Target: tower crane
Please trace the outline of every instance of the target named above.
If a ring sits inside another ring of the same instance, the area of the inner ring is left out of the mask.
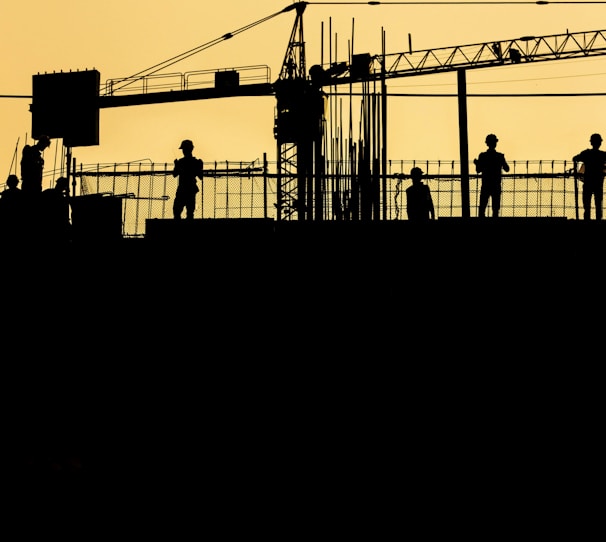
[[[305,150],[295,160],[292,156],[286,157],[286,142],[279,139],[278,162],[283,164],[279,171],[279,189],[282,195],[291,193],[288,182],[296,178],[299,198],[293,199],[300,218],[320,220],[323,212],[322,201],[318,187],[322,177],[324,160],[320,154],[322,134],[318,130],[325,120],[319,116],[323,110],[318,104],[323,87],[358,83],[381,82],[384,110],[386,91],[385,82],[389,79],[456,71],[458,84],[462,209],[465,218],[469,216],[469,179],[467,147],[466,89],[465,70],[524,63],[531,63],[606,55],[606,30],[589,31],[541,36],[525,36],[513,39],[398,53],[371,55],[367,53],[354,55],[346,62],[335,61],[328,66],[315,65],[310,68],[308,77],[298,83],[289,83],[291,89],[299,93],[299,97],[288,100],[302,105],[303,112],[299,118],[309,125],[299,128],[299,147]],[[363,216],[379,219],[378,213],[372,212],[377,191],[373,188],[359,194],[359,207]],[[308,178],[310,167],[310,148],[314,148],[316,161],[313,181]],[[302,41],[303,26],[298,12],[297,22],[300,26],[298,43]],[[301,195],[305,195],[309,203],[305,206],[301,205]],[[285,165],[297,164],[289,174],[286,170]],[[317,195],[315,199],[309,192],[315,185]],[[386,173],[385,152],[381,171]],[[278,106],[278,120],[282,110]],[[277,94],[279,105],[281,97]],[[365,214],[364,209],[370,210]]]
[[[386,81],[390,79],[456,71],[459,84],[459,111],[463,212],[469,212],[468,191],[468,184],[466,137],[465,70],[524,63],[531,63],[606,55],[606,30],[598,30],[541,36],[525,36],[514,39],[388,54],[384,52],[374,55],[368,53],[353,55],[345,62],[336,61],[326,65],[315,64],[308,71],[306,65],[303,15],[308,2],[299,1],[260,21],[294,10],[295,19],[278,80],[249,84],[234,84],[204,88],[155,91],[150,74],[137,74],[132,80],[149,80],[152,84],[142,84],[143,92],[116,94],[113,85],[106,85],[107,93],[102,95],[97,87],[94,97],[89,91],[89,109],[98,113],[99,109],[136,105],[241,96],[275,96],[277,101],[274,134],[277,144],[277,197],[278,219],[294,217],[300,220],[321,220],[323,215],[322,184],[326,159],[322,154],[325,122],[325,88],[348,84],[380,82],[385,116],[386,102]],[[32,136],[43,133],[66,139],[65,122],[56,130],[54,124],[58,111],[70,111],[76,94],[81,105],[82,95],[72,88],[65,99],[58,98],[62,93],[53,88],[52,96],[47,96],[48,85],[34,85],[32,112]],[[366,216],[377,219],[379,214],[372,211],[376,191],[372,190],[367,194],[360,188],[360,210],[369,209]],[[96,144],[93,138],[82,144],[71,136],[71,146]],[[219,41],[230,38],[253,25],[223,36]],[[383,151],[382,173],[386,172],[386,159]],[[72,72],[66,82],[73,86]]]

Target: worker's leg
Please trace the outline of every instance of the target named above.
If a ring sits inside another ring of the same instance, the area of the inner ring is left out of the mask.
[[[188,197],[185,207],[186,207],[186,216],[188,220],[193,220],[194,218],[195,206],[195,194],[190,197]]]
[[[492,197],[492,205],[493,217],[498,217],[500,212],[501,202],[501,191],[502,190],[498,189],[493,192]]]
[[[489,196],[488,192],[486,190],[482,189],[480,193],[479,202],[478,212],[478,216],[482,218],[485,217],[485,213],[488,202]]]
[[[603,187],[598,187],[595,192],[594,197],[596,213],[596,220],[601,220],[602,218],[603,191]]]
[[[181,216],[184,206],[182,199],[178,197],[175,197],[173,205],[173,215],[174,219],[181,219]]]

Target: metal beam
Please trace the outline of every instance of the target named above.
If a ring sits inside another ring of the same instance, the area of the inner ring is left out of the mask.
[[[325,77],[322,82],[322,86],[354,83],[358,81],[381,80],[383,65],[385,72],[384,77],[388,79],[451,71],[455,71],[462,68],[471,69],[525,63],[557,60],[606,55],[606,29],[580,32],[551,35],[538,37],[526,36],[514,39],[399,53],[371,56],[369,74],[362,77],[353,77],[350,65],[341,76]],[[325,73],[330,74],[330,68]]]
[[[177,91],[151,92],[140,94],[132,94],[101,96],[98,97],[99,108],[107,108],[127,106],[187,101],[228,97],[257,96],[271,96],[275,94],[272,83],[259,83],[222,88],[208,88]]]

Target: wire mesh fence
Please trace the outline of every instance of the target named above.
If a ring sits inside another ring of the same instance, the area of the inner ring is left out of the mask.
[[[510,162],[510,173],[503,174],[500,216],[507,217],[552,217],[573,219],[578,218],[581,184],[574,174],[573,163],[565,161],[516,161]],[[390,172],[395,178],[388,182],[388,200],[386,204],[388,217],[394,219],[406,219],[405,200],[405,190],[411,183],[408,174],[412,167],[421,167],[425,174],[425,181],[431,190],[437,217],[462,217],[462,200],[460,163],[455,161],[448,162],[436,161],[401,161],[389,163]],[[477,217],[480,196],[481,180],[479,175],[474,173],[469,175],[469,189],[470,217]],[[491,202],[489,202],[488,214],[491,214]],[[468,170],[473,172],[473,163]]]
[[[146,220],[173,218],[173,202],[179,180],[172,175],[172,168],[167,164],[140,164],[133,168],[122,168],[117,165],[108,167],[81,168],[75,175],[79,180],[77,191],[78,196],[106,195],[120,198],[122,202],[122,220],[123,236],[128,237],[144,236]],[[264,168],[256,168],[243,164],[223,163],[205,167],[205,177],[203,182],[198,182],[200,189],[193,218],[256,218],[268,216],[268,206],[266,194],[269,183]],[[275,194],[275,179],[272,187]]]
[[[80,167],[73,175],[77,179],[75,195],[111,196],[122,200],[122,234],[126,237],[144,236],[146,220],[173,218],[172,205],[178,182],[168,164],[138,164],[134,167],[106,166]],[[297,213],[279,216],[278,203],[278,176],[272,169],[274,162],[253,168],[250,164],[228,162],[205,163],[204,180],[200,182],[194,218],[224,219],[261,218],[296,220]],[[539,161],[510,162],[511,171],[503,175],[500,217],[552,217],[572,219],[578,218],[581,184],[574,176],[572,164],[565,161]],[[372,192],[375,202],[373,220],[407,220],[405,190],[411,183],[409,174],[412,167],[421,167],[424,173],[424,181],[431,189],[437,218],[463,217],[463,203],[459,162],[401,160],[388,162],[386,173],[369,176],[378,185]],[[322,198],[321,220],[356,220],[360,218],[352,209],[351,203],[360,184],[360,172],[344,174],[325,174],[320,184],[321,190],[314,194],[314,198]],[[477,216],[481,181],[477,174],[469,174],[469,212],[471,217]]]

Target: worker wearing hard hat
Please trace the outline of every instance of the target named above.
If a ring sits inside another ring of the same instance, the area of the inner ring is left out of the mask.
[[[413,167],[410,172],[410,177],[413,184],[406,189],[406,208],[409,221],[422,222],[435,219],[435,211],[431,192],[429,186],[423,183],[423,171],[418,167]]]
[[[495,134],[488,134],[485,139],[488,149],[480,154],[474,161],[476,172],[481,174],[481,184],[479,201],[478,216],[484,218],[489,200],[491,200],[492,212],[493,217],[498,217],[501,205],[502,181],[502,171],[508,172],[510,168],[503,153],[496,151],[498,139]]]
[[[602,220],[602,214],[603,187],[606,170],[606,151],[599,150],[602,143],[602,137],[599,133],[595,133],[590,136],[591,148],[585,149],[573,157],[573,163],[582,162],[583,173],[582,174],[583,185],[582,194],[582,199],[584,210],[584,219],[588,221],[591,217],[591,204],[593,198],[595,206],[595,214],[596,220]]]
[[[194,219],[195,203],[196,194],[200,191],[197,185],[197,178],[203,180],[203,160],[193,156],[193,152],[194,146],[192,140],[183,140],[179,148],[183,153],[183,158],[174,160],[173,177],[178,177],[178,185],[175,196],[173,206],[173,215],[175,219],[180,219],[184,208],[186,211],[186,219]]]
[[[44,159],[42,155],[43,151],[50,146],[50,138],[45,135],[40,135],[34,145],[25,145],[22,151],[21,170],[22,191],[25,196],[38,196],[42,191],[42,180],[44,165]]]

